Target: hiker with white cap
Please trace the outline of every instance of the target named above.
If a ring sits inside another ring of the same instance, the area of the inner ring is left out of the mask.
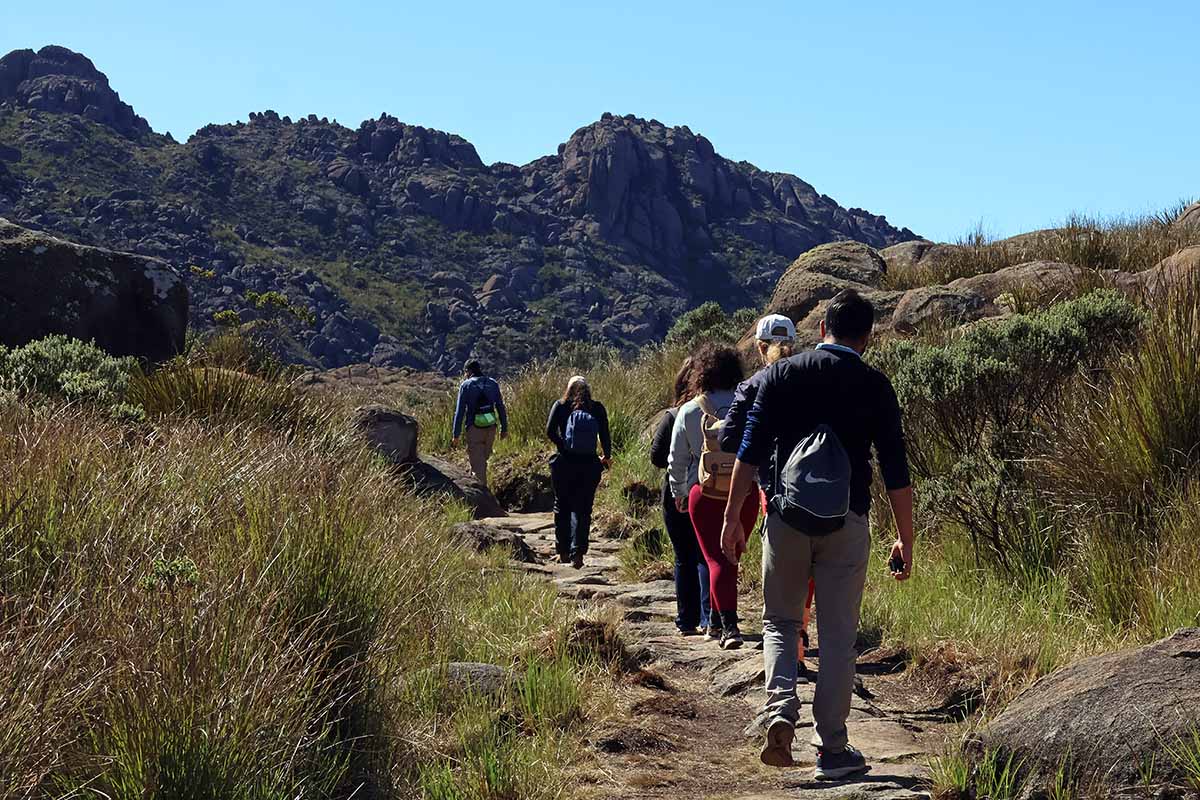
[[[763,368],[738,386],[721,433],[721,447],[725,452],[736,454],[741,444],[748,414],[756,399],[760,385],[766,374],[766,368],[778,361],[793,355],[796,330],[791,318],[777,314],[768,314],[757,321],[755,331],[756,350]],[[810,579],[807,597],[799,630],[798,665],[802,675],[806,675],[805,655],[810,643],[808,634],[812,605],[815,593],[815,583]],[[771,453],[759,470],[761,512],[765,519],[768,512],[769,495],[775,485],[775,454]]]
[[[552,483],[555,499],[556,548],[560,563],[572,563],[576,569],[581,568],[588,549],[591,514],[602,471],[611,464],[612,450],[607,412],[602,403],[593,399],[585,376],[577,375],[569,380],[564,395],[551,406],[545,435],[556,445],[558,452],[550,460]],[[597,452],[602,448],[604,456],[600,459]]]

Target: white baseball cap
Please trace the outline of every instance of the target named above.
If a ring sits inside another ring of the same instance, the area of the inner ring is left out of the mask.
[[[763,317],[758,322],[756,328],[756,337],[759,341],[776,342],[791,341],[795,339],[796,333],[795,326],[791,319],[785,316],[777,314],[772,314]]]
[[[581,375],[576,375],[570,378],[567,385],[569,389],[577,384],[581,384],[586,387],[588,384],[586,377]]]

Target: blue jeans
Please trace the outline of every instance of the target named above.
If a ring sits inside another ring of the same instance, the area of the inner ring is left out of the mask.
[[[665,526],[675,554],[674,575],[676,590],[677,611],[676,626],[681,630],[690,630],[697,627],[706,628],[710,623],[710,583],[708,566],[700,551],[697,537],[688,513],[679,513],[669,490],[664,481],[663,496],[663,517]]]

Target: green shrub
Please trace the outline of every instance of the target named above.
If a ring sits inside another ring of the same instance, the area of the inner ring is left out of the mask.
[[[691,348],[701,341],[713,341],[735,345],[750,329],[757,318],[757,310],[748,308],[740,309],[728,315],[716,301],[709,301],[681,315],[669,330],[665,342],[668,347],[678,347]]]
[[[906,340],[889,343],[871,357],[891,376],[904,412],[912,466],[922,481],[922,494],[942,518],[960,525],[970,534],[979,553],[985,552],[1009,572],[1050,567],[1059,547],[1054,527],[1032,495],[1026,467],[1038,443],[1037,434],[1053,423],[1067,388],[1081,372],[1097,371],[1121,343],[1133,340],[1145,316],[1132,303],[1109,291],[1098,291],[1040,313],[977,325],[936,345]]]
[[[25,394],[34,394],[107,405],[115,404],[123,398],[137,364],[133,359],[113,357],[92,343],[86,343],[60,335],[54,335],[11,350],[0,349],[0,386]]]

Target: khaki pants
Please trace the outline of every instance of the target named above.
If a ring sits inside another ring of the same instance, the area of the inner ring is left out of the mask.
[[[493,451],[498,430],[497,426],[485,428],[478,428],[474,426],[468,426],[465,435],[467,452],[471,469],[478,480],[486,489],[487,485],[487,471],[488,461]]]
[[[819,657],[819,669],[812,710],[815,728],[812,744],[830,752],[843,750],[848,740],[846,721],[849,715],[856,668],[856,642],[870,546],[868,518],[850,512],[844,527],[827,536],[811,537],[793,529],[773,514],[768,519],[763,540],[764,652],[767,697],[766,710],[771,719],[782,718],[795,725],[798,719],[800,704],[796,694],[798,633],[804,614],[810,574],[815,580]]]

